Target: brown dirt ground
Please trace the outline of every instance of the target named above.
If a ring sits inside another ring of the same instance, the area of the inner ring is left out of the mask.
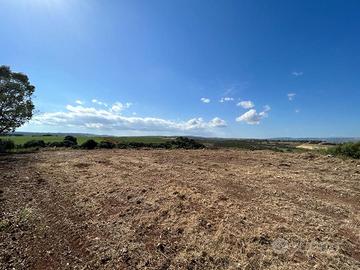
[[[346,160],[309,153],[289,154],[265,151],[211,150],[97,150],[91,151],[66,150],[4,156],[0,157],[0,269],[345,269],[360,269],[360,161]]]

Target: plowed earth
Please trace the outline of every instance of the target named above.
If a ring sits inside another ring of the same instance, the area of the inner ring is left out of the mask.
[[[360,161],[346,160],[309,153],[289,154],[266,151],[208,150],[97,150],[91,151],[63,150],[0,156],[0,269],[346,269],[360,269]]]

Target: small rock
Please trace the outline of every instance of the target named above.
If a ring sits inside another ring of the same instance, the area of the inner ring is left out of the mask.
[[[262,245],[268,245],[272,242],[271,241],[268,235],[264,234],[264,235],[259,236],[261,237],[254,237],[253,240],[254,242],[258,242]]]
[[[101,263],[104,264],[105,264],[111,260],[111,257],[108,255],[104,255],[101,259]]]
[[[161,243],[158,243],[156,247],[159,251],[164,252],[165,250],[165,245]]]

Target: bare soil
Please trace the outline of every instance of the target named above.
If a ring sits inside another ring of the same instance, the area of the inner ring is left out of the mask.
[[[0,156],[0,269],[346,269],[360,269],[360,162],[308,153],[287,154],[268,151],[209,150],[101,150],[87,151],[70,150],[66,151],[47,151],[30,154]]]

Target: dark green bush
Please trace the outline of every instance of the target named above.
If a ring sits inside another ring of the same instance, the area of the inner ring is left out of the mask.
[[[96,148],[98,144],[97,142],[91,139],[90,139],[86,141],[81,145],[81,148],[90,150]]]
[[[13,141],[9,140],[1,140],[0,138],[0,152],[5,152],[11,150],[15,148],[15,145]]]
[[[121,149],[125,149],[129,148],[128,144],[124,143],[119,143],[115,146],[117,146],[117,148]]]
[[[65,141],[63,142],[68,141],[68,144],[71,144],[70,142],[72,142],[72,144],[71,146],[79,144],[77,142],[77,138],[73,136],[67,135],[69,136],[65,136],[64,140]]]
[[[160,145],[160,148],[171,149],[172,147],[172,146],[171,142],[165,142],[167,143],[162,143],[158,144]]]
[[[76,145],[78,144],[71,140],[64,140],[62,143],[64,147],[72,147]]]
[[[178,137],[174,142],[173,140],[172,144],[174,147],[175,148],[192,149],[198,149],[205,148],[205,146],[203,144],[199,143],[192,139],[190,139],[186,137]]]
[[[40,147],[45,147],[46,145],[44,141],[42,140],[31,140],[26,142],[25,142],[23,146],[25,148]]]
[[[188,137],[178,137],[176,140],[163,143],[149,143],[139,142],[119,143],[117,144],[117,148],[124,149],[130,149],[128,148],[135,149],[144,148],[163,149],[173,149],[171,148],[180,149],[201,149],[206,147],[203,144],[199,143],[192,139],[186,138]]]
[[[49,146],[52,147],[64,147],[64,142],[58,142],[57,141],[49,143]]]
[[[160,149],[168,149],[172,148],[172,144],[169,142],[165,142],[167,143],[151,143],[147,144],[147,147],[151,148]]]
[[[116,145],[114,145],[116,144],[110,141],[101,141],[98,146],[100,148],[111,149],[115,148]]]
[[[141,148],[146,147],[146,144],[142,142],[131,142],[127,145],[131,148],[136,148],[134,149],[138,148]]]
[[[357,159],[360,159],[360,142],[354,143],[348,142],[350,143],[347,143],[341,144],[335,147],[329,148],[327,151],[329,154],[338,155],[349,157]]]

